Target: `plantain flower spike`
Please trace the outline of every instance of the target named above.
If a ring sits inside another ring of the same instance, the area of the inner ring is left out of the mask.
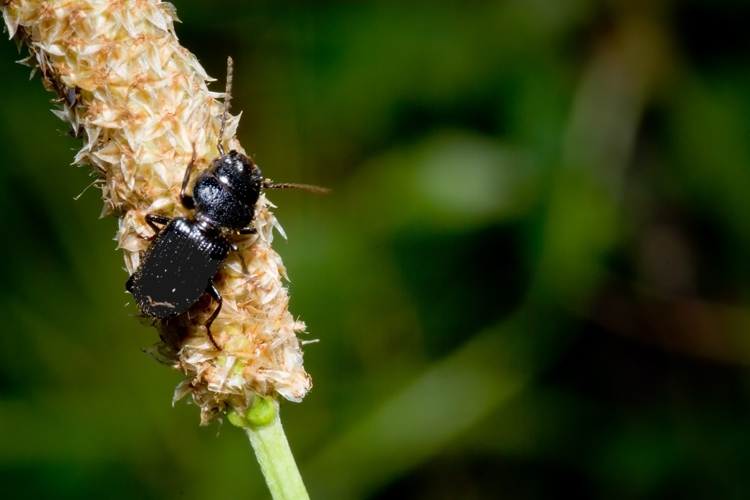
[[[193,54],[179,45],[172,23],[178,20],[172,4],[155,0],[0,0],[7,33],[19,43],[27,46],[30,55],[22,62],[39,71],[45,87],[60,96],[55,114],[70,125],[75,135],[83,139],[83,146],[74,159],[76,164],[91,166],[103,191],[104,215],[115,215],[120,220],[116,241],[124,253],[126,269],[131,274],[136,270],[153,234],[144,217],[151,212],[174,218],[190,215],[178,200],[185,169],[195,151],[197,172],[218,156],[217,143],[224,108],[223,93],[209,92],[207,82],[212,81]],[[201,424],[208,424],[216,415],[232,409],[244,413],[258,396],[279,396],[298,403],[311,388],[311,379],[304,369],[298,333],[305,331],[305,324],[294,319],[288,309],[288,293],[281,280],[287,276],[280,257],[271,247],[274,227],[284,234],[269,208],[273,206],[262,193],[256,207],[255,234],[235,241],[247,266],[246,272],[238,255],[231,254],[213,281],[223,297],[223,308],[210,329],[221,350],[214,348],[203,325],[217,305],[206,295],[180,317],[156,324],[161,341],[149,349],[153,355],[186,375],[175,391],[174,402],[189,394],[201,408]],[[240,117],[228,115],[224,135],[226,148],[244,152],[234,136]]]

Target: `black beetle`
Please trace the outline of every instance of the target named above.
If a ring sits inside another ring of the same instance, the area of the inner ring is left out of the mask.
[[[220,312],[223,300],[212,280],[229,253],[238,249],[227,237],[232,234],[251,234],[255,229],[251,227],[255,214],[255,207],[262,189],[298,188],[325,193],[325,188],[295,184],[274,184],[263,180],[261,171],[248,156],[233,150],[225,154],[222,141],[229,105],[232,75],[232,61],[229,57],[224,112],[218,140],[219,156],[212,161],[207,170],[198,175],[193,185],[192,195],[186,194],[196,157],[195,150],[186,170],[180,194],[181,203],[188,209],[195,209],[193,218],[178,217],[173,219],[155,214],[146,214],[146,221],[156,234],[137,269],[126,283],[126,290],[132,294],[139,309],[146,316],[157,319],[169,319],[184,313],[206,292],[219,303],[205,325],[209,339],[217,350],[221,350],[211,333],[210,327]]]

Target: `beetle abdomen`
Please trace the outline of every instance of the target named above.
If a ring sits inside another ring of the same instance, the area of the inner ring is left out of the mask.
[[[181,314],[196,302],[206,290],[231,248],[230,244],[220,235],[208,235],[202,231],[197,221],[181,218],[177,218],[170,221],[159,233],[147,251],[139,267],[127,282],[126,287],[133,295],[139,309],[147,316],[157,318],[168,318]]]

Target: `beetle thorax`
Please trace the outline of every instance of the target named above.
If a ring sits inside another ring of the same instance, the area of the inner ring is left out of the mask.
[[[254,204],[248,205],[239,198],[235,193],[222,183],[208,171],[199,175],[195,182],[193,189],[193,196],[195,201],[196,211],[195,218],[202,222],[210,225],[220,231],[236,231],[249,226],[254,216]]]
[[[256,203],[260,194],[263,179],[261,171],[253,162],[250,158],[245,155],[232,149],[229,153],[215,159],[210,165],[208,171],[225,187],[231,192],[241,201],[249,206],[254,206]]]

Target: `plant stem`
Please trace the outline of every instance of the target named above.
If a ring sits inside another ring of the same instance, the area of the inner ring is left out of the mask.
[[[253,404],[244,417],[235,412],[230,412],[229,419],[232,424],[244,429],[254,450],[269,489],[274,500],[310,500],[304,485],[284,432],[279,415],[279,404],[277,400],[271,397],[257,397]]]

